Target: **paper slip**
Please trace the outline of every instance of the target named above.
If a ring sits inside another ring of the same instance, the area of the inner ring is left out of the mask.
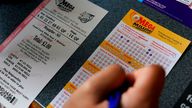
[[[103,9],[86,0],[44,0],[21,24],[5,41],[0,47],[0,93],[1,91],[0,99],[0,103],[9,108],[27,108],[34,99],[38,94],[55,74],[63,65],[75,51],[82,43],[101,20],[105,16],[107,12]]]
[[[128,13],[109,35],[107,37],[96,50],[70,80],[53,100],[49,105],[48,108],[62,108],[65,102],[69,99],[71,94],[87,80],[91,76],[103,68],[109,65],[114,64],[118,64],[122,66],[127,72],[131,72],[136,69],[138,69],[146,65],[151,64],[158,64],[162,66],[166,71],[166,75],[168,74],[180,57],[190,43],[191,42],[187,40],[159,25],[150,20],[133,10],[130,10]]]

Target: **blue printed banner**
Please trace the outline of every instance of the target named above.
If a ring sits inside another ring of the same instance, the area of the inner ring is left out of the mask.
[[[142,2],[156,9],[161,12],[166,14],[180,22],[192,28],[192,0],[139,0],[137,1]]]

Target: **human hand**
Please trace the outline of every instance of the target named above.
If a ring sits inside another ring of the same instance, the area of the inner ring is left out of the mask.
[[[125,81],[127,81],[132,85],[122,94],[121,99],[121,108],[158,108],[158,103],[161,92],[163,88],[164,82],[165,73],[163,69],[160,66],[154,65],[142,68],[131,73],[125,73],[125,71],[118,65],[112,65],[102,70],[86,81],[81,87],[76,90],[69,100],[65,103],[64,108],[108,108],[108,102],[107,97],[111,91],[115,90],[116,89],[122,85]]]

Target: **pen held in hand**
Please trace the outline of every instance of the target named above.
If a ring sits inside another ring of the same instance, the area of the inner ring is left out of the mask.
[[[112,92],[110,94],[108,98],[109,104],[108,103],[108,108],[118,108],[122,105],[120,105],[121,99],[122,94],[130,87],[130,85],[128,81],[126,81],[121,85],[123,86],[121,86]]]

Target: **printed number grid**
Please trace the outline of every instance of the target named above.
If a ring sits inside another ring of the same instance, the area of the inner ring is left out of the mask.
[[[113,45],[121,50],[125,53],[129,55],[129,56],[134,58],[139,62],[145,65],[148,64],[158,64],[164,67],[165,70],[169,67],[172,62],[169,58],[160,53],[159,53],[151,48],[145,48],[142,46],[138,44],[137,44],[136,40],[132,39],[130,38],[132,37],[127,37],[122,34],[121,33],[116,31],[111,37],[108,41]]]
[[[91,76],[93,76],[87,72],[83,69],[80,69],[74,76],[70,81],[77,87],[79,87]]]
[[[117,60],[116,63],[117,64],[121,65],[122,68],[127,72],[133,72],[135,69],[128,65],[127,64],[126,62],[122,62],[121,60]]]
[[[63,108],[63,107],[65,103],[69,98],[69,95],[71,94],[67,93],[67,90],[66,92],[63,88],[63,90],[61,90],[57,96],[56,96],[54,100],[56,100],[52,102],[52,104],[54,107],[55,108]]]
[[[133,70],[134,69],[126,64],[126,63],[119,59],[115,57],[110,56],[107,54],[105,54],[107,53],[101,50],[105,50],[101,48],[100,50],[96,50],[98,51],[93,54],[94,56],[91,58],[90,59],[91,62],[95,65],[101,69],[113,64],[117,64],[121,65],[124,69],[125,70],[128,72],[132,72]]]
[[[105,67],[106,67],[112,64],[115,64],[115,60],[116,62],[115,58],[113,58],[111,57],[101,50],[98,50],[95,55],[96,56],[92,56],[94,57],[90,59],[91,62],[99,68],[102,69]]]

